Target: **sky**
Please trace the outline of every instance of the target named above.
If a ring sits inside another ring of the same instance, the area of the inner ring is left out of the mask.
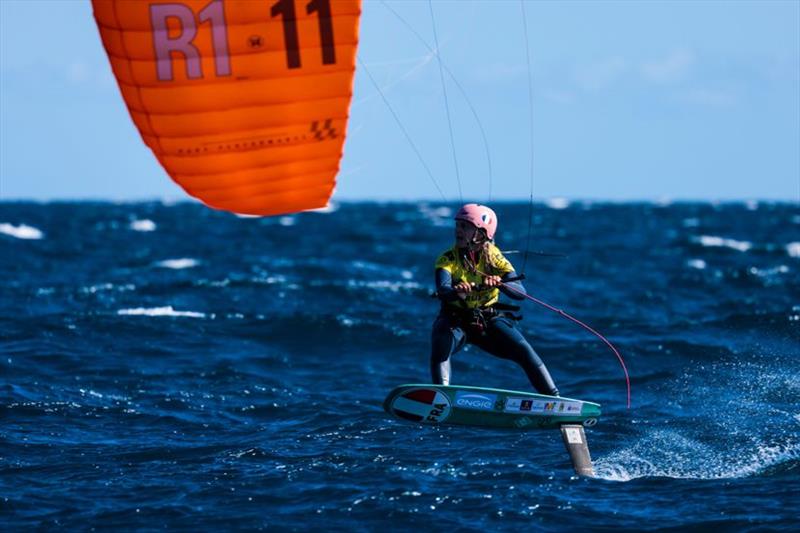
[[[466,1],[364,0],[360,31],[359,59],[346,144],[334,200],[517,200],[559,198],[604,200],[776,200],[800,202],[800,0],[760,1],[526,1],[524,20],[520,1]],[[89,1],[0,0],[0,200],[110,199],[115,201],[186,198],[146,148],[128,115],[97,32]],[[439,68],[439,59],[459,85],[445,74],[449,123]],[[381,92],[411,138],[414,148],[405,138]],[[439,56],[433,54],[435,25]]]

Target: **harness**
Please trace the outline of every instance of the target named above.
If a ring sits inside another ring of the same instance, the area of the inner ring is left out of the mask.
[[[480,308],[462,308],[443,305],[442,312],[452,323],[457,325],[462,329],[470,336],[485,336],[489,323],[494,319],[499,317],[506,318],[519,322],[523,318],[521,314],[514,314],[519,312],[522,307],[515,305],[498,302],[492,305]]]

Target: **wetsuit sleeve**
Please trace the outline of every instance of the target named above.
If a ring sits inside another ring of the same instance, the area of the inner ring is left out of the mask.
[[[500,286],[500,291],[507,296],[516,300],[522,300],[527,293],[525,288],[521,281],[516,281],[506,282],[505,279],[513,278],[517,276],[516,272],[512,270],[512,271],[504,275],[500,278],[504,281],[505,285]]]
[[[458,292],[452,287],[452,276],[450,272],[443,268],[437,268],[435,272],[436,288],[436,293],[439,299],[444,302],[450,302],[459,299]]]
[[[448,250],[440,256],[437,260],[435,264],[435,269],[437,270],[442,269],[452,274],[455,261],[456,261],[455,256],[452,250]]]

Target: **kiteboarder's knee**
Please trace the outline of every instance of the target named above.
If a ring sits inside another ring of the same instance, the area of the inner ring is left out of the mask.
[[[525,368],[536,368],[544,364],[536,352],[528,342],[520,335],[513,338],[507,338],[505,342],[501,346],[497,346],[493,351],[497,353],[502,357],[510,360]]]
[[[447,361],[452,354],[458,351],[463,343],[459,339],[460,336],[455,332],[443,332],[445,333],[433,334],[432,339],[431,360],[437,362],[442,362]]]
[[[537,367],[543,364],[537,353],[523,335],[514,326],[510,321],[498,321],[493,322],[496,329],[496,334],[494,338],[496,342],[496,351],[500,353],[501,357],[505,357],[523,366],[530,365]]]
[[[450,356],[462,348],[466,339],[465,333],[459,327],[452,327],[450,323],[445,319],[439,316],[434,324],[431,337],[431,343],[432,347],[431,354],[431,360],[434,362],[443,362],[449,359]]]

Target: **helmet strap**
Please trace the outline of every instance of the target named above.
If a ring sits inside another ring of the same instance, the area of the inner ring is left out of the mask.
[[[470,248],[476,248],[474,249],[482,248],[489,240],[486,231],[482,228],[478,228],[475,232],[473,236],[472,240],[470,244]]]

